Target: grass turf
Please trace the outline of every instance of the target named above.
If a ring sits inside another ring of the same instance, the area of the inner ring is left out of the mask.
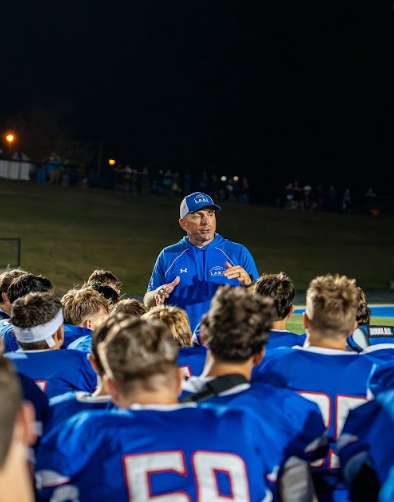
[[[294,333],[301,334],[305,332],[303,328],[302,321],[302,315],[292,315],[286,325],[286,329]],[[394,325],[394,318],[384,317],[385,318],[375,317],[371,317],[370,325]]]
[[[0,226],[0,237],[20,237],[22,241],[22,258],[21,267],[31,272],[47,276],[55,285],[57,293],[62,294],[75,285],[82,283],[96,267],[108,269],[117,275],[123,283],[122,294],[139,295],[145,292],[156,257],[162,248],[180,239],[184,235],[178,224],[180,198],[149,195],[134,195],[119,191],[41,185],[26,181],[0,180],[1,213]],[[226,238],[245,244],[255,258],[259,272],[284,272],[292,278],[297,290],[306,289],[310,280],[318,274],[339,273],[354,277],[363,289],[388,287],[389,281],[394,279],[394,263],[391,252],[394,247],[393,216],[382,214],[378,216],[304,212],[291,212],[272,207],[239,204],[225,200],[222,204],[223,211],[218,213],[218,232]],[[0,252],[0,264],[4,265],[12,259]]]

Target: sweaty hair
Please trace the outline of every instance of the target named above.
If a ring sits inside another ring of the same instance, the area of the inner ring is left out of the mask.
[[[0,438],[0,470],[2,469],[6,460],[12,440],[15,423],[17,419],[21,401],[21,390],[19,381],[13,365],[7,358],[0,356],[0,401],[2,404],[0,407],[0,429],[1,433]]]
[[[136,385],[146,390],[154,390],[155,377],[169,375],[172,370],[176,372],[177,366],[178,347],[175,342],[168,327],[158,321],[130,318],[113,326],[107,336],[106,340],[99,348],[102,364],[106,367],[103,357],[103,351],[109,371],[120,389],[126,396]]]
[[[45,277],[41,275],[36,275],[29,273],[27,273],[13,279],[8,288],[7,293],[9,300],[11,304],[17,299],[29,293],[34,292],[53,292],[54,287],[51,281]]]
[[[121,290],[122,284],[121,282],[111,271],[102,269],[95,269],[91,274],[88,279],[87,281],[88,283],[93,282],[100,282],[105,284],[110,285],[111,283],[115,285],[117,289]]]
[[[100,321],[97,326],[94,330],[92,334],[92,341],[91,352],[96,363],[99,374],[102,376],[105,372],[104,368],[101,361],[98,349],[99,344],[105,340],[110,330],[114,325],[123,321],[129,318],[128,314],[111,312],[108,316]]]
[[[122,313],[128,314],[133,316],[140,317],[148,311],[147,307],[142,303],[136,299],[132,298],[133,299],[124,299],[120,300],[117,304],[113,306],[112,310],[113,312]]]
[[[101,282],[93,281],[86,284],[85,287],[89,287],[95,290],[96,291],[107,300],[110,306],[110,307],[116,304],[119,300],[119,295],[112,287],[107,284]]]
[[[366,297],[364,292],[361,287],[357,287],[357,288],[359,292],[359,304],[357,310],[356,316],[356,320],[357,320],[359,325],[368,325],[370,324],[371,312],[368,306]]]
[[[100,310],[104,310],[108,315],[109,311],[109,305],[107,300],[92,288],[83,288],[79,289],[72,289],[65,293],[61,299],[64,311],[64,324],[79,325],[88,317],[97,314]]]
[[[9,269],[11,270],[6,270],[1,274],[0,275],[0,303],[3,303],[2,293],[7,293],[8,289],[10,285],[13,280],[14,279],[28,273],[26,271],[18,269]]]
[[[52,293],[30,293],[19,298],[12,304],[10,320],[13,325],[23,328],[33,327],[38,325],[45,324],[55,318],[62,306],[60,300]],[[24,350],[39,350],[48,349],[47,343],[43,341],[28,343],[18,341],[18,345]]]
[[[290,278],[282,272],[275,274],[262,274],[256,282],[254,293],[263,296],[267,296],[273,299],[276,312],[276,317],[273,321],[279,321],[285,319],[290,312],[292,307],[295,294],[294,284]]]
[[[169,327],[174,339],[177,343],[179,347],[192,347],[192,334],[187,313],[184,309],[174,306],[159,305],[152,308],[140,318],[145,319],[156,319],[162,322]]]
[[[250,293],[241,288],[227,285],[218,288],[212,300],[209,312],[202,318],[201,325],[207,336],[206,342],[215,358],[224,362],[244,362],[264,348],[270,332],[275,313],[272,299]]]
[[[309,327],[330,338],[337,338],[348,335],[356,318],[356,314],[359,303],[359,292],[355,284],[355,279],[350,279],[344,275],[333,275],[329,274],[324,276],[319,276],[313,279],[310,283],[306,293],[306,313],[309,319]]]

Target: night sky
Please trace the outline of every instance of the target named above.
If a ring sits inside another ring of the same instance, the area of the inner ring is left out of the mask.
[[[289,181],[335,183],[362,189],[372,186],[381,194],[390,189],[381,171],[393,168],[393,110],[390,100],[393,89],[393,4],[376,0],[345,1],[243,0],[238,1],[60,0],[44,1],[16,0],[1,7],[1,32],[0,127],[4,130],[45,112],[57,116],[63,130],[71,131],[72,138],[95,146],[102,140],[105,158],[114,156],[119,162],[154,168],[165,166],[195,172],[203,169],[234,175],[246,174],[253,182],[254,189],[266,194]],[[20,144],[31,145],[32,138],[25,137]],[[32,134],[25,126],[25,136]]]

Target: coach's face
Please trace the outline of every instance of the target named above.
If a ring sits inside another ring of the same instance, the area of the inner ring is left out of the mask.
[[[198,246],[203,246],[208,244],[215,238],[216,224],[216,219],[215,210],[209,206],[203,208],[200,210],[189,214],[179,220],[179,223],[182,229],[186,231],[191,243]]]

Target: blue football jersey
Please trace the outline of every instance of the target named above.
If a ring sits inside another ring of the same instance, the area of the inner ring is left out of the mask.
[[[91,339],[92,334],[92,330],[82,327],[68,324],[64,324],[64,341],[61,349],[73,348],[69,345],[82,337],[90,336]]]
[[[295,347],[293,348],[280,348],[272,350],[269,358],[259,369],[259,375],[254,377],[271,384],[284,386],[295,391],[318,404],[328,429],[330,444],[329,452],[324,460],[312,464],[312,474],[319,501],[340,501],[348,499],[348,490],[341,476],[339,460],[336,449],[336,442],[341,432],[349,410],[359,406],[367,400],[367,381],[373,365],[372,361],[357,354],[338,350],[313,347]]]
[[[91,352],[92,342],[92,334],[88,334],[83,336],[82,336],[74,340],[67,348],[73,350],[77,350],[82,352],[89,353]]]
[[[345,456],[346,465],[345,476],[351,480],[358,471],[362,464],[365,463],[373,469],[377,476],[380,487],[389,479],[390,471],[394,465],[394,437],[392,433],[394,426],[394,389],[381,393],[377,396],[375,401],[368,402],[370,415],[364,414],[364,420],[351,430],[347,426],[347,435],[340,439],[339,443],[341,455]],[[352,446],[351,439],[356,440],[357,451]],[[386,491],[390,488],[386,485]],[[349,455],[349,448],[352,455]],[[350,433],[353,433],[353,438]],[[393,488],[391,485],[391,492]]]
[[[375,397],[382,392],[389,390],[394,389],[394,369],[393,362],[389,361],[388,363],[376,364],[372,369],[368,383],[368,389],[371,395],[370,397]]]
[[[89,410],[111,409],[113,407],[110,395],[93,397],[90,393],[82,391],[70,391],[66,393],[49,398],[50,419],[47,423],[44,430],[47,434],[48,430],[79,412]]]
[[[251,384],[247,383],[235,386],[231,389],[198,404],[199,408],[213,405],[231,409],[243,409],[255,414],[258,419],[264,422],[268,421],[275,426],[275,441],[280,447],[283,453],[281,464],[285,463],[290,457],[295,456],[303,460],[310,461],[324,457],[327,451],[326,428],[318,405],[285,388],[280,388],[261,382],[256,381]],[[206,382],[213,379],[193,377],[183,383],[183,391],[180,398],[200,391]]]
[[[352,485],[354,477],[356,476],[366,459],[366,453],[370,439],[371,428],[379,415],[381,406],[377,400],[371,400],[352,410],[350,410],[345,422],[343,429],[337,441],[336,445],[340,460],[343,476],[349,487]]]
[[[199,376],[202,372],[205,363],[207,351],[207,347],[200,345],[202,346],[197,345],[193,347],[188,347],[180,348],[178,352],[178,367],[181,368],[184,374],[187,378],[191,376]]]
[[[279,347],[292,347],[297,345],[300,346],[304,345],[306,338],[306,334],[299,335],[295,333],[291,332],[287,330],[274,330],[274,329],[270,331],[269,337],[266,344],[266,349],[271,349]]]
[[[190,405],[176,405],[151,407],[135,405],[130,409],[116,409],[112,411],[93,411],[81,412],[52,430],[43,439],[38,449],[37,458],[36,479],[40,493],[45,499],[51,491],[55,500],[91,501],[142,502],[161,500],[187,502],[228,500],[258,502],[270,500],[269,487],[276,471],[277,447],[271,437],[272,428],[268,424],[265,428],[252,414],[239,410],[198,409]]]
[[[0,308],[0,321],[2,320],[6,320],[10,318],[10,315]]]
[[[0,322],[0,335],[2,336],[4,345],[4,353],[9,352],[13,352],[19,349],[19,346],[16,339],[13,331],[13,327],[9,319],[5,319]]]
[[[5,354],[14,364],[18,373],[25,375],[35,381],[40,388],[49,398],[73,390],[84,390],[88,392],[93,392],[97,385],[97,376],[87,359],[87,355],[81,352],[68,350],[42,350],[40,351],[20,351]]]
[[[23,399],[31,402],[35,411],[35,428],[38,437],[41,437],[50,417],[49,399],[47,397],[33,380],[25,375],[18,373],[19,380],[21,385]]]

